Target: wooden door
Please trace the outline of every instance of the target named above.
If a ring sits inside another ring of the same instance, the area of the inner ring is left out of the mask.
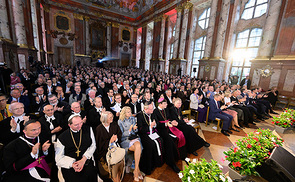
[[[130,54],[121,54],[121,66],[125,67],[129,66],[130,56]]]
[[[58,64],[71,65],[71,56],[72,56],[71,52],[71,48],[59,47],[57,48],[58,52]]]

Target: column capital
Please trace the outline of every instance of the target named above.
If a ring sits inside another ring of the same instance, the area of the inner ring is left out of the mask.
[[[183,8],[183,6],[181,5],[179,5],[175,7],[175,10],[178,12],[176,13],[182,12]]]
[[[108,22],[107,21],[106,26],[112,26],[112,22]]]
[[[103,17],[104,15],[98,12],[97,12],[94,14],[98,17]]]
[[[85,21],[89,21],[90,19],[90,17],[88,16],[83,16]]]
[[[45,12],[49,12],[50,10],[50,6],[47,4],[43,3],[42,5]]]
[[[75,19],[82,20],[83,20],[83,15],[75,13],[73,14]]]
[[[187,2],[182,6],[184,6],[184,10],[185,9],[191,10],[193,8],[193,4],[191,2]]]
[[[112,23],[112,27],[119,28],[120,24],[118,23]]]
[[[154,18],[154,22],[157,22],[162,21],[163,17],[163,15],[159,15],[161,16],[156,16],[158,17]]]

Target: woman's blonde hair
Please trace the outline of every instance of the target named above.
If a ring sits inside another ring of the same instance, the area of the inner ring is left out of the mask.
[[[103,123],[106,123],[108,119],[109,114],[110,115],[114,116],[113,115],[110,111],[105,111],[101,113],[100,121]]]
[[[131,108],[128,106],[124,106],[126,107],[123,107],[120,113],[119,120],[123,121],[126,117],[126,114],[127,110],[130,110],[131,112]]]

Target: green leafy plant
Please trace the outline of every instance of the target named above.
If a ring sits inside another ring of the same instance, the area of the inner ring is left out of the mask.
[[[282,146],[283,140],[277,137],[268,129],[267,130],[261,129],[257,129],[256,131],[249,133],[245,138],[239,139],[236,143],[237,147],[231,148],[227,151],[224,152],[226,160],[230,161],[229,167],[237,171],[242,175],[252,175],[259,176],[259,174],[256,170],[256,167],[261,165],[266,159],[268,159],[272,151],[275,147]]]
[[[225,176],[220,168],[222,168],[223,167],[214,160],[211,160],[211,162],[207,162],[205,159],[201,159],[201,161],[197,161],[196,159],[193,159],[191,163],[189,158],[186,158],[186,160],[189,164],[189,165],[184,167],[186,168],[178,174],[180,178],[183,182],[205,182],[203,181],[210,182],[232,182],[231,178]]]
[[[291,109],[285,109],[278,117],[274,116],[273,119],[272,124],[274,124],[281,127],[285,128],[289,128],[295,125],[295,110]]]

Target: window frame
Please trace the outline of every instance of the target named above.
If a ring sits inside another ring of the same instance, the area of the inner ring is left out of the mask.
[[[259,0],[253,0],[255,1],[254,5],[246,8],[246,6],[249,2],[250,0],[246,3],[245,3],[244,7],[243,12],[241,15],[240,19],[247,20],[249,20],[260,17],[266,13],[267,11],[267,10],[266,8],[266,12],[260,15],[261,16],[253,17],[255,16],[256,8],[259,6],[263,6],[261,5],[267,4],[267,8],[268,8],[268,6],[269,0],[268,0],[265,2],[257,5],[257,1]],[[242,18],[245,11],[249,9],[250,9],[253,8],[253,10],[251,18],[247,19]]]
[[[211,7],[206,8],[204,11],[203,11],[198,19],[197,23],[199,27],[203,30],[206,30],[208,28],[209,24],[211,9]],[[205,21],[204,27],[203,29],[199,23],[201,21]],[[202,14],[203,16],[204,12],[206,12],[205,17],[206,18],[200,19],[200,18]],[[208,25],[207,23],[208,21]]]
[[[263,28],[259,27],[252,27],[247,29],[246,29],[238,33],[236,37],[237,37],[235,41],[234,51],[239,50],[245,50],[246,52],[250,49],[257,49],[257,54],[259,49],[259,48],[262,38],[263,32]],[[241,67],[241,73],[238,75],[236,76],[239,76],[238,82],[239,84],[241,80],[247,76],[245,75],[244,77],[244,70],[247,69],[251,69],[251,63],[250,65],[246,65],[247,61],[247,58],[243,58],[243,63],[240,65],[233,66],[234,60],[233,56],[231,59],[231,63],[230,74],[231,75],[233,76],[232,72],[233,68],[237,68],[239,70]],[[238,37],[239,34],[244,32],[246,31],[249,30],[249,32],[247,38],[247,43],[245,47],[237,47]],[[258,45],[256,46],[249,46],[251,38],[257,38],[255,37],[260,37],[260,40]],[[259,36],[255,36],[251,37],[251,34],[255,29],[260,29],[261,31],[261,35]],[[252,56],[249,60],[253,59]],[[255,58],[257,55],[256,53],[256,55]]]
[[[194,75],[196,74],[198,75],[199,64],[198,60],[202,59],[204,55],[206,42],[207,38],[207,36],[204,36],[200,37],[194,40],[194,44],[192,56],[191,69],[191,77],[194,73]],[[197,50],[199,49],[195,49],[196,47],[196,43],[199,39],[203,39],[201,41],[201,49]],[[195,56],[194,57],[195,53],[196,52],[200,52],[200,56],[197,60],[197,62],[198,63],[194,64]],[[196,73],[193,72],[193,67],[196,67],[197,69]]]

